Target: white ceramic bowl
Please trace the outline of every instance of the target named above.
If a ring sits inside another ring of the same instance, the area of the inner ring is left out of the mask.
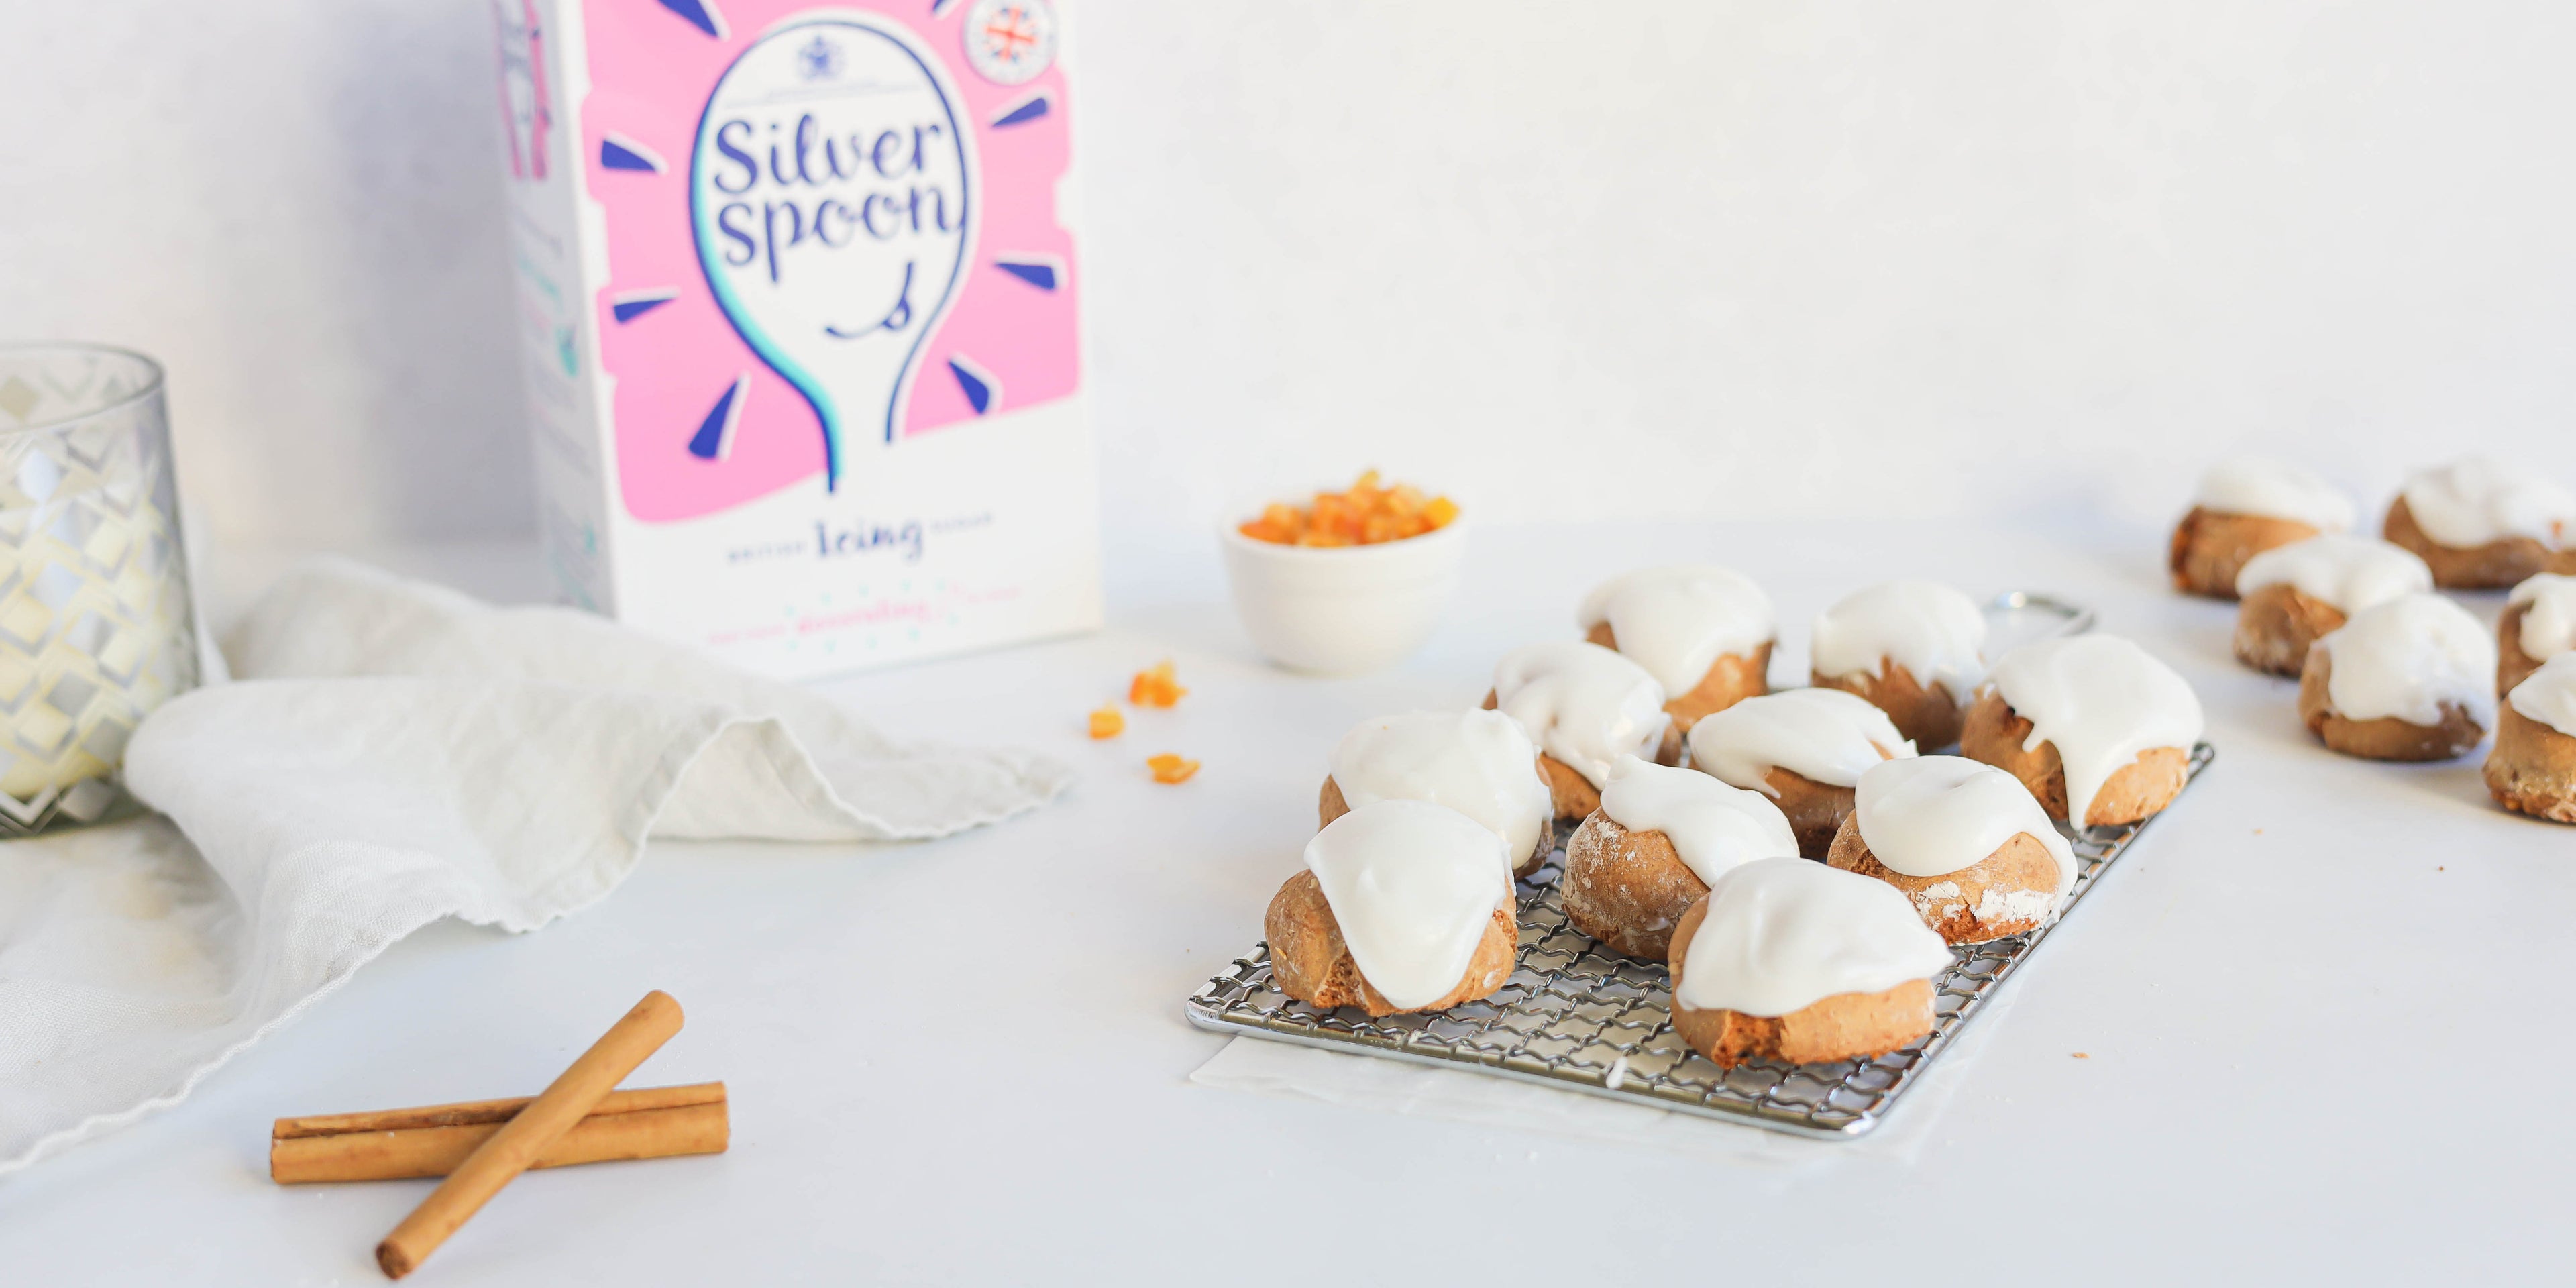
[[[1231,518],[1219,530],[1234,605],[1257,649],[1289,670],[1332,675],[1360,673],[1392,665],[1417,650],[1432,632],[1455,585],[1469,520],[1463,515],[1431,533],[1395,541],[1350,547],[1308,548],[1260,541],[1244,536]]]

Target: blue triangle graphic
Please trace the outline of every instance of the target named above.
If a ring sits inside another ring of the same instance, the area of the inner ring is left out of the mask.
[[[651,298],[628,300],[612,304],[612,313],[616,322],[625,323],[671,301],[676,296],[665,295]]]
[[[1054,268],[1049,264],[1020,261],[996,261],[997,268],[1042,290],[1053,291],[1058,286]]]
[[[602,140],[600,162],[605,169],[659,173],[661,168],[651,160],[632,151],[612,141]]]
[[[713,407],[686,446],[690,454],[704,460],[715,460],[722,454],[732,419],[731,412],[745,384],[738,378]]]
[[[1040,95],[1017,107],[992,122],[994,129],[1020,125],[1046,116],[1051,109],[1048,96]]]
[[[686,20],[710,37],[723,39],[724,32],[718,20],[707,8],[702,0],[658,0],[664,8]]]
[[[983,380],[970,373],[952,358],[948,365],[961,390],[975,412],[979,415],[985,414],[989,409],[992,399],[992,390]]]

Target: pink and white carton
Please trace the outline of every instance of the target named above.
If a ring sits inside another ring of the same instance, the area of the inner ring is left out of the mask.
[[[779,676],[813,675],[1096,627],[1100,615],[1095,464],[1082,384],[1075,253],[1063,200],[1072,185],[1061,17],[1046,0],[492,0],[498,33],[516,272],[547,549],[567,599]]]

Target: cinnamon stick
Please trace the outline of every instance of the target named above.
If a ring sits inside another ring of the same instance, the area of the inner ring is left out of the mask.
[[[271,1177],[279,1185],[445,1176],[532,1100],[523,1097],[358,1113],[277,1119],[272,1130]],[[721,1082],[613,1092],[530,1165],[539,1168],[603,1161],[724,1152],[730,1142],[726,1087]]]
[[[498,1128],[378,1245],[377,1262],[389,1277],[399,1279],[418,1266],[481,1207],[589,1113],[637,1066],[679,1030],[684,1020],[680,1006],[667,994],[656,989],[646,996],[537,1097]]]
[[[375,1111],[280,1118],[274,1121],[272,1139],[282,1139],[413,1128],[502,1123],[529,1105],[534,1097],[516,1097]],[[602,1098],[593,1114],[609,1114],[725,1101],[727,1092],[722,1081],[665,1087],[616,1090]]]

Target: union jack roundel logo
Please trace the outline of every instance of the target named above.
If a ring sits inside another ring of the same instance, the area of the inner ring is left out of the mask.
[[[1018,85],[1045,73],[1055,56],[1058,36],[1055,16],[1044,0],[975,0],[962,23],[963,50],[970,66],[985,79],[1001,85]]]

